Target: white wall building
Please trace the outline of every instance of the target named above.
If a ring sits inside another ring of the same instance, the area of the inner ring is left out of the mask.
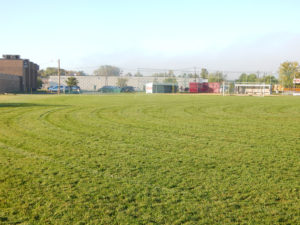
[[[111,77],[99,76],[74,76],[77,78],[78,82],[78,86],[80,86],[81,90],[92,91],[96,91],[100,88],[107,85],[112,86],[116,86],[117,84],[118,78],[125,78],[128,80],[127,83],[128,86],[132,86],[137,88],[141,90],[144,90],[146,84],[149,83],[158,82],[156,83],[161,83],[166,79],[163,77],[150,77],[146,76],[142,77],[126,77],[128,76],[115,77],[109,76]],[[43,80],[44,84],[43,87],[46,88],[58,85],[58,76],[51,76],[48,78]],[[189,83],[191,82],[195,82],[195,78],[182,78],[176,77],[177,83],[178,81],[178,86],[179,88],[183,87],[184,88],[189,87]],[[61,76],[61,85],[66,85],[66,81],[69,76]],[[202,82],[202,78],[198,78],[197,77],[196,82]]]

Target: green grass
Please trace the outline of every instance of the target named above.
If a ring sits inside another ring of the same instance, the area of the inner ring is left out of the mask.
[[[184,95],[126,95],[104,96],[18,96],[0,96],[0,224],[295,224],[300,223],[300,162],[300,97],[235,97]]]

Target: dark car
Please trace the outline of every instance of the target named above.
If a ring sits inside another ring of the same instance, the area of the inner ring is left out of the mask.
[[[130,93],[135,92],[135,88],[131,86],[126,86],[121,88],[121,92],[128,93]]]
[[[65,92],[70,93],[80,93],[81,90],[79,86],[72,86],[71,89],[68,85],[67,87],[66,85]]]

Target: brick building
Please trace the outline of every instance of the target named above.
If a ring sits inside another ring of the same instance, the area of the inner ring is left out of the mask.
[[[0,58],[0,75],[1,73],[0,80],[0,90],[3,92],[21,91],[28,92],[33,91],[37,89],[37,79],[39,67],[36,63],[31,62],[27,59],[21,59],[19,55],[3,55],[3,58]],[[18,84],[14,83],[13,82],[17,82]],[[6,85],[9,84],[9,87]],[[14,87],[12,91],[12,87]]]

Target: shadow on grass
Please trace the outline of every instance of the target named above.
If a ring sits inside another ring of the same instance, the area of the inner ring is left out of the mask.
[[[55,107],[59,107],[68,106],[66,105],[56,105],[46,104],[42,104],[26,103],[0,103],[0,108],[7,107],[13,107],[11,108],[20,107],[52,107],[50,106]]]

